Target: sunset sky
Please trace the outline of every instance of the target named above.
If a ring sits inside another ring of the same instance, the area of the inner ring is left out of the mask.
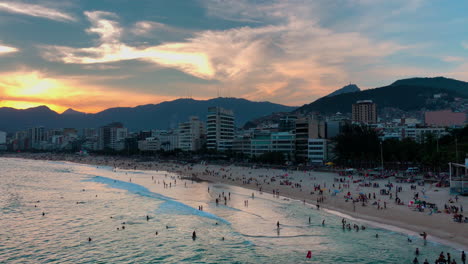
[[[23,108],[46,105],[60,113],[68,108],[86,112],[96,112],[110,107],[148,104],[190,96],[196,99],[206,99],[220,96],[235,97],[293,105],[308,103],[351,82],[365,89],[386,85],[398,79],[417,76],[444,76],[468,81],[468,1],[462,0],[197,0],[86,0],[0,1],[0,106]]]

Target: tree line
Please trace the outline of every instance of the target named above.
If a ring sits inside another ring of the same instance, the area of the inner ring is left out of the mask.
[[[448,135],[439,138],[432,134],[428,134],[423,137],[420,143],[408,138],[402,140],[394,139],[389,139],[384,141],[380,141],[378,132],[374,129],[367,126],[355,125],[346,125],[335,139],[336,143],[335,151],[336,157],[335,161],[338,165],[363,168],[380,167],[383,155],[384,167],[390,169],[403,168],[411,166],[419,166],[432,171],[446,171],[450,162],[464,163],[465,154],[468,150],[468,127],[450,130]]]

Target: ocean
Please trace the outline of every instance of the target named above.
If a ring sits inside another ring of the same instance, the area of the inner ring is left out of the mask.
[[[410,236],[412,242],[408,242],[406,234],[371,226],[358,220],[348,220],[351,224],[366,225],[366,230],[343,230],[340,217],[299,201],[234,186],[178,179],[176,174],[166,172],[118,170],[108,167],[58,162],[0,158],[0,263],[362,263],[412,263],[416,248],[420,249],[419,264],[427,258],[432,264],[441,251],[450,253],[459,261],[460,252],[450,247],[431,241],[424,242],[418,235]],[[223,193],[230,198],[225,204],[222,198],[218,206],[214,200]],[[198,234],[196,239],[191,239],[194,231]],[[310,250],[311,258],[305,258]],[[275,227],[279,220],[280,228]],[[171,185],[164,188],[164,183]]]

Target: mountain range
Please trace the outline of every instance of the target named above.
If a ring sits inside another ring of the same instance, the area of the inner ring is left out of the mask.
[[[86,128],[99,127],[115,121],[121,122],[132,131],[136,131],[145,129],[159,129],[176,128],[178,123],[188,121],[189,116],[198,116],[203,122],[206,118],[208,107],[217,106],[233,110],[235,115],[235,121],[237,126],[241,126],[248,121],[259,117],[268,115],[274,112],[290,112],[297,108],[268,102],[255,102],[237,98],[215,98],[208,100],[180,99],[172,101],[163,102],[159,104],[151,104],[134,107],[125,107],[111,108],[95,114],[88,114],[69,109],[60,114],[52,110],[45,106],[41,106],[22,110],[4,107],[0,109],[0,130],[4,131],[11,132],[37,126],[43,126],[49,128],[62,128],[66,127],[79,128]]]
[[[147,129],[164,129],[177,127],[178,123],[187,121],[190,116],[199,116],[201,120],[205,122],[208,107],[219,106],[234,111],[236,126],[240,127],[248,122],[252,126],[263,120],[275,120],[288,113],[302,113],[319,112],[323,114],[350,113],[352,104],[359,100],[373,100],[377,105],[378,109],[387,108],[397,108],[404,111],[410,111],[431,110],[448,108],[457,97],[468,99],[468,83],[443,77],[433,78],[415,78],[399,80],[387,86],[361,91],[356,85],[352,84],[346,86],[309,104],[298,107],[294,107],[266,102],[254,102],[238,98],[216,98],[208,100],[180,99],[155,104],[151,104],[134,107],[125,107],[111,108],[95,114],[88,114],[69,109],[60,114],[51,110],[47,107],[43,106],[22,110],[11,108],[0,108],[0,130],[10,132],[24,129],[35,126],[43,126],[49,128],[62,128],[66,127],[81,128],[87,128],[98,127],[116,121],[121,122],[132,131]],[[435,98],[434,94],[443,94],[442,99]]]
[[[404,111],[433,110],[442,109],[449,107],[449,103],[454,101],[458,97],[468,99],[468,83],[462,81],[441,77],[434,78],[415,78],[399,80],[387,86],[360,91],[343,93],[323,97],[309,104],[304,105],[295,110],[295,112],[305,113],[318,112],[325,114],[333,114],[338,112],[345,113],[351,112],[351,105],[360,100],[371,100],[377,104],[378,110],[386,107],[397,108]],[[443,100],[438,100],[434,98],[434,94],[444,94]]]

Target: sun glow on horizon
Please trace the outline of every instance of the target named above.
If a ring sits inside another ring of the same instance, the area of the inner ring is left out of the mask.
[[[18,109],[26,109],[41,106],[46,106],[52,110],[56,112],[61,113],[68,109],[67,107],[60,106],[52,104],[43,103],[37,102],[17,101],[11,101],[7,100],[5,101],[0,101],[0,107],[8,107]]]
[[[19,109],[24,109],[41,106],[46,106],[56,112],[61,113],[69,108],[82,112],[89,113],[95,113],[113,107],[133,107],[138,105],[159,103],[165,100],[172,100],[176,97],[125,91],[114,90],[106,87],[90,84],[84,80],[78,79],[67,79],[48,76],[44,73],[36,71],[22,71],[5,73],[0,75],[0,107],[9,107]]]

